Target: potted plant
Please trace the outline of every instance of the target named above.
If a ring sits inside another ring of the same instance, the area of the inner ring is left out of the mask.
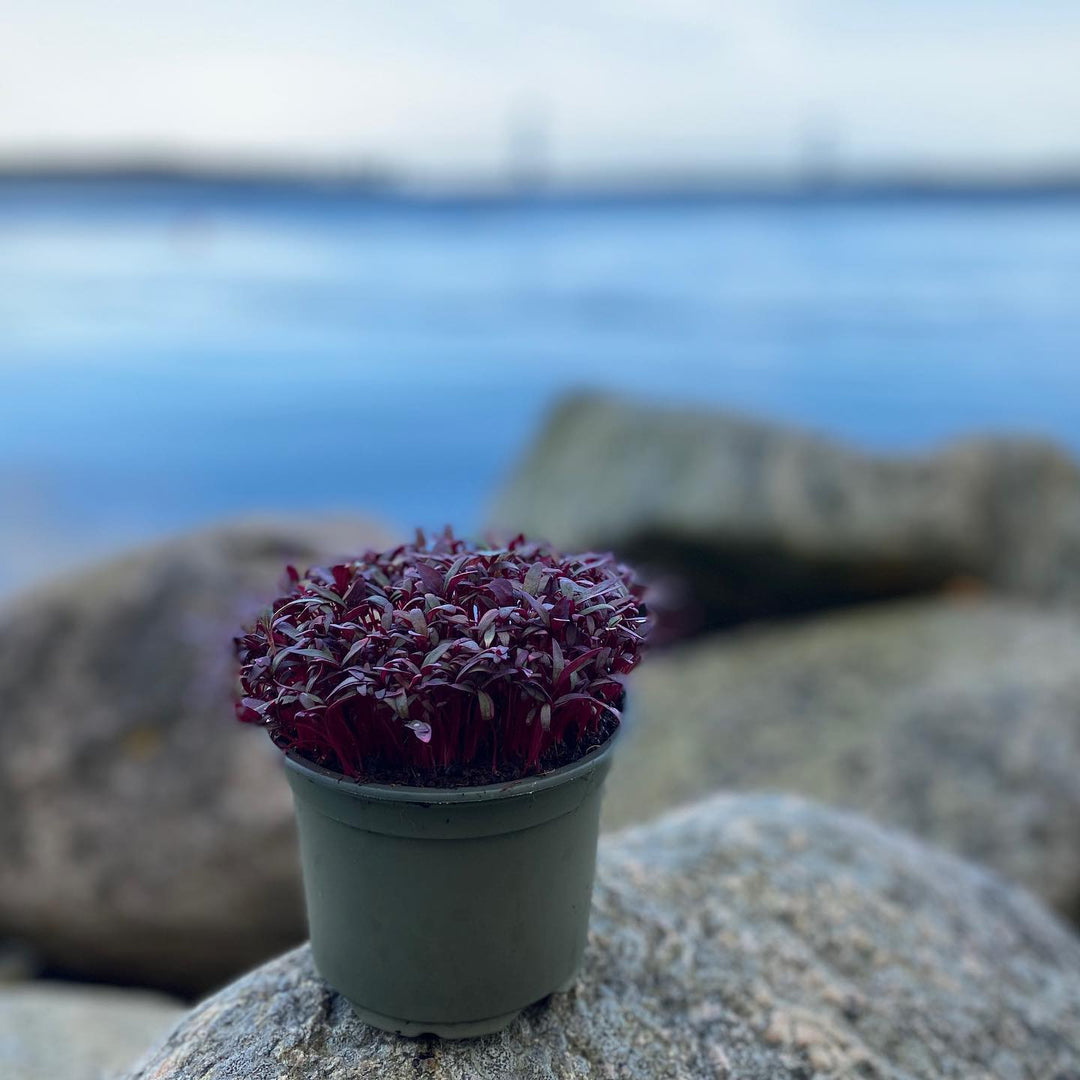
[[[648,626],[641,585],[609,555],[566,556],[518,537],[505,548],[479,548],[446,534],[301,575],[288,567],[290,587],[235,643],[242,671],[238,718],[263,725],[284,754],[297,812],[312,949],[319,972],[372,1024],[400,1033],[463,1037],[499,1030],[526,1006],[571,983],[584,951],[595,862],[600,794],[619,727],[625,675],[637,664]]]

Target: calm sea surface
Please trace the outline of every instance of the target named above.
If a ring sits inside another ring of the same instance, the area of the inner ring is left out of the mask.
[[[438,204],[162,183],[139,186],[0,187],[0,590],[111,547],[221,516],[264,511],[361,510],[401,524],[478,526],[493,487],[536,430],[551,400],[570,387],[599,387],[668,400],[708,403],[796,422],[874,449],[905,452],[973,431],[1000,430],[1050,435],[1080,452],[1080,200],[1048,199],[486,204]]]

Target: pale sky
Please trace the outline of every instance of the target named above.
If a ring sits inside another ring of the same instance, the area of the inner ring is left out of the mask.
[[[502,175],[514,116],[543,117],[550,168],[558,175],[723,168],[785,172],[799,162],[810,132],[827,135],[845,169],[904,167],[950,169],[1080,167],[1080,3],[1055,0],[911,0],[889,4],[864,0],[550,0],[531,4],[473,0],[309,0],[305,3],[204,0],[4,0],[0,29],[0,155],[169,155],[211,159],[263,159],[300,165],[352,166],[370,159],[424,175]]]

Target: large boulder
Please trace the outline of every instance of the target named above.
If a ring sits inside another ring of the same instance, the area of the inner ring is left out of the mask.
[[[1041,599],[1080,601],[1080,468],[1055,447],[1035,442],[988,439],[958,444],[933,456],[901,459],[870,456],[826,439],[783,427],[704,411],[665,409],[596,396],[570,397],[553,413],[542,436],[511,476],[493,507],[492,522],[499,529],[534,533],[571,548],[611,548],[668,581],[685,630],[935,589],[957,578],[973,578]]]
[[[6,1080],[111,1080],[126,1071],[176,1024],[185,1011],[180,1003],[153,993],[59,983],[36,983],[14,989],[0,989],[0,1075]]]
[[[1080,942],[1028,895],[963,862],[857,819],[789,798],[721,796],[603,842],[584,972],[573,989],[528,1010],[504,1033],[462,1043],[402,1039],[366,1027],[315,973],[306,946],[264,966],[193,1010],[132,1075],[132,1080],[345,1080],[437,1077],[446,1080],[569,1080],[573,1078],[774,1080],[820,1078],[1060,1078],[1080,1077]]]
[[[252,522],[183,537],[26,592],[0,611],[0,814],[0,932],[34,945],[48,966],[65,973],[189,992],[204,991],[301,939],[305,930],[290,802],[276,750],[263,733],[233,722],[231,636],[273,596],[287,561],[310,562],[390,540],[381,528],[360,520],[314,523]]]
[[[648,819],[665,808],[721,788],[786,790],[862,811],[886,823],[901,826],[1022,882],[1072,918],[1080,916],[1080,616],[1043,609],[1027,602],[968,598],[900,603],[829,616],[777,629],[749,629],[685,644],[649,658],[635,678],[626,740],[608,782],[605,815],[609,827]]]

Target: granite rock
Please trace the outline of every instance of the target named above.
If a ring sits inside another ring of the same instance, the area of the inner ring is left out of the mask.
[[[381,528],[366,522],[340,520],[308,523],[248,522],[182,537],[88,569],[15,597],[0,610],[0,845],[0,933],[30,944],[50,969],[79,976],[188,992],[204,991],[303,938],[304,922],[290,800],[277,752],[263,733],[233,722],[231,636],[274,595],[286,561],[310,562],[391,540]]]
[[[495,528],[541,535],[568,548],[610,548],[647,569],[666,587],[678,632],[934,590],[960,579],[976,579],[994,587],[1040,599],[1080,603],[1080,467],[1052,444],[988,437],[955,444],[929,456],[879,457],[788,427],[707,411],[662,408],[591,395],[570,397],[551,415],[547,427],[505,484],[490,515]]]
[[[649,657],[635,680],[624,747],[612,767],[604,813],[608,827],[649,819],[664,809],[719,789],[790,791],[862,812],[983,863],[1030,888],[1071,918],[1080,917],[1080,687],[1080,617],[1019,601],[956,598],[900,603],[822,617],[781,628],[749,629],[688,643]]]
[[[808,1080],[812,1078],[1015,1080],[1080,1077],[1080,942],[1030,895],[973,866],[851,816],[788,797],[720,796],[603,840],[587,959],[576,987],[524,1012],[506,1032],[463,1043],[403,1039],[365,1027],[315,973],[306,946],[273,961],[198,1006],[131,1075],[131,1080],[354,1080],[430,1077],[441,1080],[614,1078],[618,1080]]]
[[[130,1067],[181,1018],[185,1010],[180,1003],[154,993],[80,985],[47,982],[0,989],[0,1075],[6,1080],[112,1080]]]

